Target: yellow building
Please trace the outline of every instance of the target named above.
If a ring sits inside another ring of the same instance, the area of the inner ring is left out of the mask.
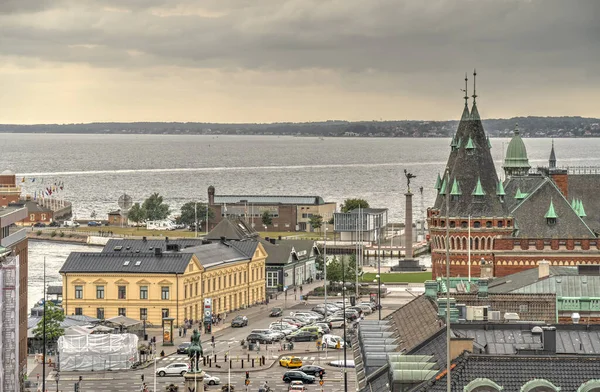
[[[144,320],[153,325],[160,326],[164,317],[173,317],[176,325],[181,325],[185,319],[202,320],[204,298],[212,298],[214,313],[230,312],[265,300],[265,260],[267,255],[261,244],[256,240],[204,243],[199,239],[167,240],[110,240],[102,252],[72,252],[60,270],[63,280],[63,307],[66,314],[86,315],[103,319],[121,315],[135,319]]]

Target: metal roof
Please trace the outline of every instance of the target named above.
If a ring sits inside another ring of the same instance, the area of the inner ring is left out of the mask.
[[[59,272],[62,273],[117,273],[134,274],[149,273],[172,274],[180,274],[184,273],[186,268],[191,260],[193,255],[190,253],[164,253],[158,256],[153,253],[109,252],[94,253],[88,252],[72,252],[68,257]]]
[[[576,275],[570,275],[566,276],[553,276],[522,287],[513,292],[518,293],[533,294],[540,293],[556,293],[557,297],[600,297],[600,276]]]
[[[166,250],[167,244],[177,244],[180,249],[195,246],[202,245],[204,239],[198,238],[176,239],[167,239],[168,237],[164,239],[158,240],[149,239],[145,240],[141,239],[110,239],[103,248],[102,252],[136,252],[139,250],[140,253],[153,252],[155,248],[160,248],[164,251]]]
[[[280,204],[303,205],[320,205],[325,204],[324,200],[319,196],[297,196],[275,195],[271,196],[261,195],[214,195],[214,204],[241,204],[245,203],[250,204]]]

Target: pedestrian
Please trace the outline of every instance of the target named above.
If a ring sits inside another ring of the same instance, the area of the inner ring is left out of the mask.
[[[185,338],[187,330],[187,326],[183,328],[183,335]]]

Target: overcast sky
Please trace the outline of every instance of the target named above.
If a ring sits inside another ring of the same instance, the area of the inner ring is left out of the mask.
[[[568,0],[527,1],[493,0],[168,0],[0,0],[0,123],[60,123],[106,121],[174,121],[249,122],[405,119],[456,119],[462,114],[464,74],[477,68],[478,107],[483,118],[531,115],[600,117],[600,1]],[[473,88],[470,74],[469,95]]]

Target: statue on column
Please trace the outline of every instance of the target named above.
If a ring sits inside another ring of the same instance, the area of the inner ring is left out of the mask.
[[[412,178],[416,178],[416,175],[413,174],[406,171],[408,170],[404,169],[404,173],[406,177],[407,181],[407,185],[408,193],[411,193],[410,186],[410,181]]]
[[[200,340],[200,334],[197,329],[194,329],[191,338],[191,344],[188,350],[188,356],[190,360],[190,373],[199,373],[202,371],[199,364],[200,360],[203,356],[203,351]]]

